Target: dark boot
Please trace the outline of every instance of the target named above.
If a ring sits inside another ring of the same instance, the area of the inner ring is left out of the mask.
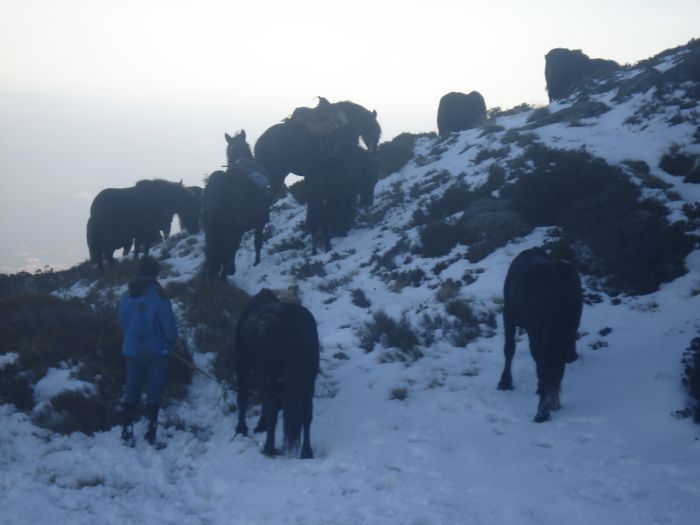
[[[128,403],[124,402],[122,405],[122,427],[121,440],[124,445],[133,448],[135,445],[135,441],[133,433],[133,421],[136,405],[135,403]]]
[[[159,450],[160,450],[166,447],[165,443],[159,442],[156,441],[157,420],[159,409],[159,405],[154,405],[146,404],[146,414],[148,422],[148,427],[144,437],[147,443]]]

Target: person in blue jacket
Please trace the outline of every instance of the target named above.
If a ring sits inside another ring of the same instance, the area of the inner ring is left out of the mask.
[[[122,352],[126,359],[126,367],[127,377],[123,407],[122,442],[128,446],[134,447],[133,424],[135,411],[145,382],[147,396],[145,408],[148,424],[144,439],[151,445],[161,448],[165,445],[156,441],[157,418],[166,381],[170,352],[178,337],[178,331],[170,300],[165,297],[157,278],[159,269],[157,261],[151,257],[145,256],[140,259],[138,276],[129,282],[128,289],[121,298],[119,309],[120,322],[124,331]]]

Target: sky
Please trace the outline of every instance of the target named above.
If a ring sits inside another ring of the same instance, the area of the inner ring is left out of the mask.
[[[630,64],[699,36],[700,2],[691,0],[554,2],[414,0],[255,2],[222,1],[134,0],[0,0],[0,272],[69,266],[86,259],[85,227],[91,200],[102,188],[130,186],[139,179],[159,177],[195,185],[224,162],[224,133],[245,129],[251,145],[265,129],[290,114],[296,106],[313,106],[318,95],[334,100],[352,100],[377,111],[386,141],[403,132],[435,131],[438,99],[448,91],[480,91],[489,107],[509,108],[521,103],[545,104],[544,55],[554,47],[580,48],[588,55]]]

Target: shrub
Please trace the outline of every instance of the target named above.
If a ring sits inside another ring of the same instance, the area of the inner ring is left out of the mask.
[[[679,146],[675,145],[670,151],[663,156],[660,162],[659,167],[671,175],[684,177],[690,174],[698,159],[698,157],[681,152]]]
[[[61,288],[67,288],[85,279],[96,280],[99,276],[99,272],[86,261],[67,270],[56,270],[48,267],[32,273],[26,272],[21,272],[13,274],[0,274],[0,298],[23,293],[50,293]]]
[[[667,210],[655,200],[640,201],[641,192],[620,169],[609,165],[603,160],[581,151],[550,150],[538,144],[528,149],[526,154],[510,167],[519,176],[516,182],[503,188],[502,196],[511,200],[511,208],[534,226],[561,226],[564,241],[570,243],[583,243],[593,256],[587,260],[578,257],[579,267],[590,273],[607,278],[607,284],[611,289],[633,294],[645,294],[656,290],[661,283],[669,281],[685,273],[684,258],[693,247],[694,240],[684,232],[682,223],[669,224],[666,218]]]
[[[455,298],[459,293],[462,287],[462,283],[461,281],[448,278],[442,282],[438,290],[435,295],[437,302],[444,303]]]
[[[498,148],[494,149],[486,148],[481,149],[477,154],[474,159],[474,163],[477,164],[481,163],[489,159],[502,159],[508,156],[510,150],[509,146],[505,145],[505,146]]]
[[[692,340],[688,349],[684,352],[682,362],[684,369],[682,380],[683,384],[687,390],[691,400],[691,409],[695,422],[700,423],[700,337],[697,337]]]
[[[457,226],[462,235],[462,243],[470,245],[466,256],[469,261],[473,263],[481,260],[498,248],[505,245],[512,238],[523,235],[531,231],[531,227],[527,224],[519,214],[507,208],[508,201],[492,199],[481,199],[471,203],[460,219]]]
[[[416,139],[424,137],[436,137],[435,133],[422,133],[418,134],[406,133],[402,133],[390,141],[381,143],[379,146],[375,157],[381,173],[384,176],[400,171],[410,160],[414,158],[414,150]]]
[[[459,347],[463,347],[482,336],[482,325],[487,325],[494,331],[496,327],[496,322],[495,315],[491,312],[484,314],[475,312],[468,300],[462,299],[457,299],[448,303],[446,307],[447,313],[453,318],[452,322],[446,321],[443,329],[451,343]]]
[[[183,334],[188,336],[200,352],[212,352],[215,356],[212,364],[214,376],[230,385],[235,385],[235,338],[236,320],[248,303],[249,297],[246,293],[229,283],[201,276],[186,282],[171,283],[166,290],[180,305],[185,326],[181,327]]]
[[[391,400],[405,401],[408,397],[408,390],[404,387],[396,387],[391,390],[389,397],[390,401]]]
[[[352,291],[352,303],[356,306],[363,308],[368,308],[371,306],[371,302],[369,300],[366,296],[363,290],[357,288]]]
[[[472,202],[489,197],[492,193],[504,184],[506,173],[502,167],[493,165],[489,170],[489,177],[485,183],[471,192],[465,185],[456,185],[446,190],[442,196],[430,202],[424,211],[419,211],[413,218],[415,224],[427,224],[420,230],[421,246],[420,251],[426,257],[436,257],[445,255],[460,243],[468,243],[465,223],[462,219],[454,223],[446,221],[447,217],[461,211],[468,210]]]
[[[36,413],[36,423],[55,431],[67,433],[77,431],[91,433],[111,427],[117,420],[117,407],[122,396],[125,379],[124,359],[121,353],[122,332],[115,306],[99,305],[76,299],[66,300],[43,293],[11,295],[0,300],[0,339],[6,352],[18,354],[16,361],[0,369],[0,401],[14,404],[19,410],[31,410],[35,408],[33,390],[36,383],[46,376],[50,368],[74,368],[77,379],[93,385],[95,392],[60,392]],[[191,372],[173,363],[168,381],[169,397],[183,397],[191,380]]]
[[[364,327],[359,331],[360,345],[366,352],[372,352],[377,342],[386,348],[397,348],[400,353],[395,357],[399,360],[407,361],[414,360],[422,356],[422,354],[417,348],[419,340],[411,326],[409,320],[405,314],[397,321],[392,318],[382,310],[374,314],[372,320],[365,323]]]

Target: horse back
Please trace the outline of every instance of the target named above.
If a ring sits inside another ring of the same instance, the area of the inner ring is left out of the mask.
[[[575,337],[581,317],[583,300],[580,279],[577,272],[568,262],[550,258],[541,248],[534,248],[523,252],[515,258],[508,271],[504,285],[504,310],[515,325],[524,328],[530,337],[543,331],[547,337],[568,338]]]

